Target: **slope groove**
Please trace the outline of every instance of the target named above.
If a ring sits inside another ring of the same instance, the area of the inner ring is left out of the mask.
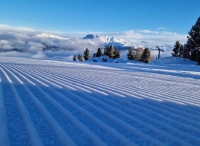
[[[104,64],[75,63],[45,60],[38,60],[18,58],[0,58],[0,145],[4,146],[11,145],[21,146],[26,145],[53,145],[97,145],[101,146],[106,145],[114,146],[119,145],[132,145],[147,146],[164,145],[174,146],[181,145],[191,145],[196,146],[200,145],[200,81],[196,79],[192,79],[181,76],[166,75],[154,72],[162,67],[155,67],[152,72],[147,68],[138,66],[131,66],[119,65],[119,67]],[[165,68],[161,71],[173,72]]]

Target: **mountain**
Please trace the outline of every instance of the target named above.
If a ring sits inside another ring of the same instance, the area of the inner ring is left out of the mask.
[[[94,39],[96,36],[92,34],[89,34],[84,37],[82,38],[85,39]]]
[[[40,33],[42,34],[37,34],[36,37],[45,38],[51,38],[56,39],[60,39],[63,40],[61,39],[66,40],[69,38],[66,38],[59,36],[45,33]]]
[[[49,33],[39,32],[17,31],[13,30],[2,30],[0,34],[0,52],[27,52],[36,53],[39,51],[48,51],[46,50],[55,51],[69,51],[74,50],[82,52],[85,48],[89,48],[92,51],[96,51],[97,48],[103,48],[109,45],[113,45],[114,47],[118,47],[119,50],[126,50],[131,47],[135,48],[142,47],[149,47],[153,49],[158,49],[154,47],[158,44],[156,44],[150,43],[144,40],[145,41],[137,42],[132,42],[121,38],[113,37],[102,35],[89,34],[84,37],[67,37],[60,35],[53,34]],[[167,48],[169,51],[172,47],[169,45],[163,45],[162,49],[163,48]]]
[[[103,36],[90,34],[87,35],[81,39],[88,40],[90,40],[94,42],[100,43],[104,46],[112,45],[118,47],[129,47],[134,46],[132,47],[137,47],[139,46],[135,44],[120,38],[111,37],[107,36]]]
[[[92,34],[89,34],[82,38],[84,40],[89,40],[96,43],[97,44],[99,43],[100,44],[105,47],[105,46],[112,45],[115,47],[117,47],[121,50],[127,49],[131,47],[135,48],[142,47],[146,48],[146,47],[151,49],[152,50],[158,50],[156,46],[157,46],[157,44],[148,42],[149,41],[143,41],[136,43],[131,42],[120,38],[105,36],[96,35]],[[159,46],[162,52],[169,51],[173,50],[172,49],[172,46],[168,44],[164,44]]]

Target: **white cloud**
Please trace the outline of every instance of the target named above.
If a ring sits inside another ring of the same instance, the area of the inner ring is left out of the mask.
[[[144,30],[130,30],[128,31],[121,32],[115,33],[103,33],[103,35],[113,36],[115,37],[122,38],[126,40],[128,40],[134,42],[138,42],[145,41],[154,43],[159,44],[168,44],[172,45],[174,44],[176,40],[178,40],[182,43],[186,43],[187,39],[187,35],[183,35],[175,33],[176,32],[162,31],[164,30],[160,31]]]
[[[157,28],[157,30],[167,30],[167,28],[165,27],[161,27]]]
[[[157,31],[146,30],[143,30],[139,31],[139,32],[147,34],[159,34],[159,32]]]
[[[1,29],[6,30],[10,30],[8,29],[16,30],[29,31],[36,31],[34,29],[26,27],[21,27],[11,26],[4,24],[0,24],[0,29],[3,30]]]
[[[36,55],[35,53],[32,57],[33,58],[43,59],[47,57],[46,56],[43,51],[39,50],[41,51],[38,51]]]

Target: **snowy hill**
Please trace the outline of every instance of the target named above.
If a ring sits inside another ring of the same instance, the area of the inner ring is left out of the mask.
[[[39,146],[43,145],[76,146],[85,145],[100,146],[104,146],[108,145],[113,146],[160,146],[164,145],[169,146],[200,146],[200,141],[200,75],[198,66],[188,65],[176,66],[164,64],[146,64],[133,62],[117,64],[113,63],[71,62],[66,62],[47,60],[39,60],[19,58],[10,58],[0,57],[0,146],[7,146],[12,145],[16,146],[29,145]]]

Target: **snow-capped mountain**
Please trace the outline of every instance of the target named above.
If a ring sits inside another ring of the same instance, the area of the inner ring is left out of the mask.
[[[121,48],[125,48],[127,49],[128,47],[139,48],[137,47],[151,48],[153,50],[158,50],[156,46],[157,46],[157,44],[151,43],[147,41],[143,41],[135,43],[131,42],[121,38],[111,37],[107,36],[103,36],[91,34],[89,34],[82,38],[85,40],[89,40],[96,43],[96,44],[98,43],[102,45],[102,46],[106,46],[111,45]],[[167,44],[164,44],[159,46],[161,50],[161,51],[165,52],[167,50],[171,50],[172,48],[172,46]]]
[[[119,38],[111,37],[107,36],[103,36],[97,35],[89,34],[84,37],[83,38],[83,39],[88,40],[95,41],[93,42],[101,43],[105,46],[110,45],[123,47],[134,46],[136,45],[132,43],[123,39]]]
[[[63,40],[61,39],[66,40],[69,38],[66,38],[59,36],[51,34],[43,33],[39,34],[37,34],[36,37],[45,38],[49,38],[60,39]]]
[[[114,45],[112,46],[117,47],[121,50],[127,49],[131,47],[137,48],[140,47],[147,47],[152,48],[156,46],[158,44],[153,44],[146,41],[140,42],[133,42],[120,38],[109,36],[101,35],[89,34],[84,37],[71,37],[41,32],[33,32],[21,31],[21,32],[13,30],[7,31],[3,31],[2,29],[0,36],[0,51],[3,52],[15,51],[16,52],[34,52],[51,50],[52,51],[63,51],[61,50],[68,51],[72,50],[77,51],[81,51],[81,52],[87,48],[88,48],[92,51],[96,51],[98,47],[103,48],[109,45]],[[170,48],[170,46],[168,45],[164,45],[168,48]]]

